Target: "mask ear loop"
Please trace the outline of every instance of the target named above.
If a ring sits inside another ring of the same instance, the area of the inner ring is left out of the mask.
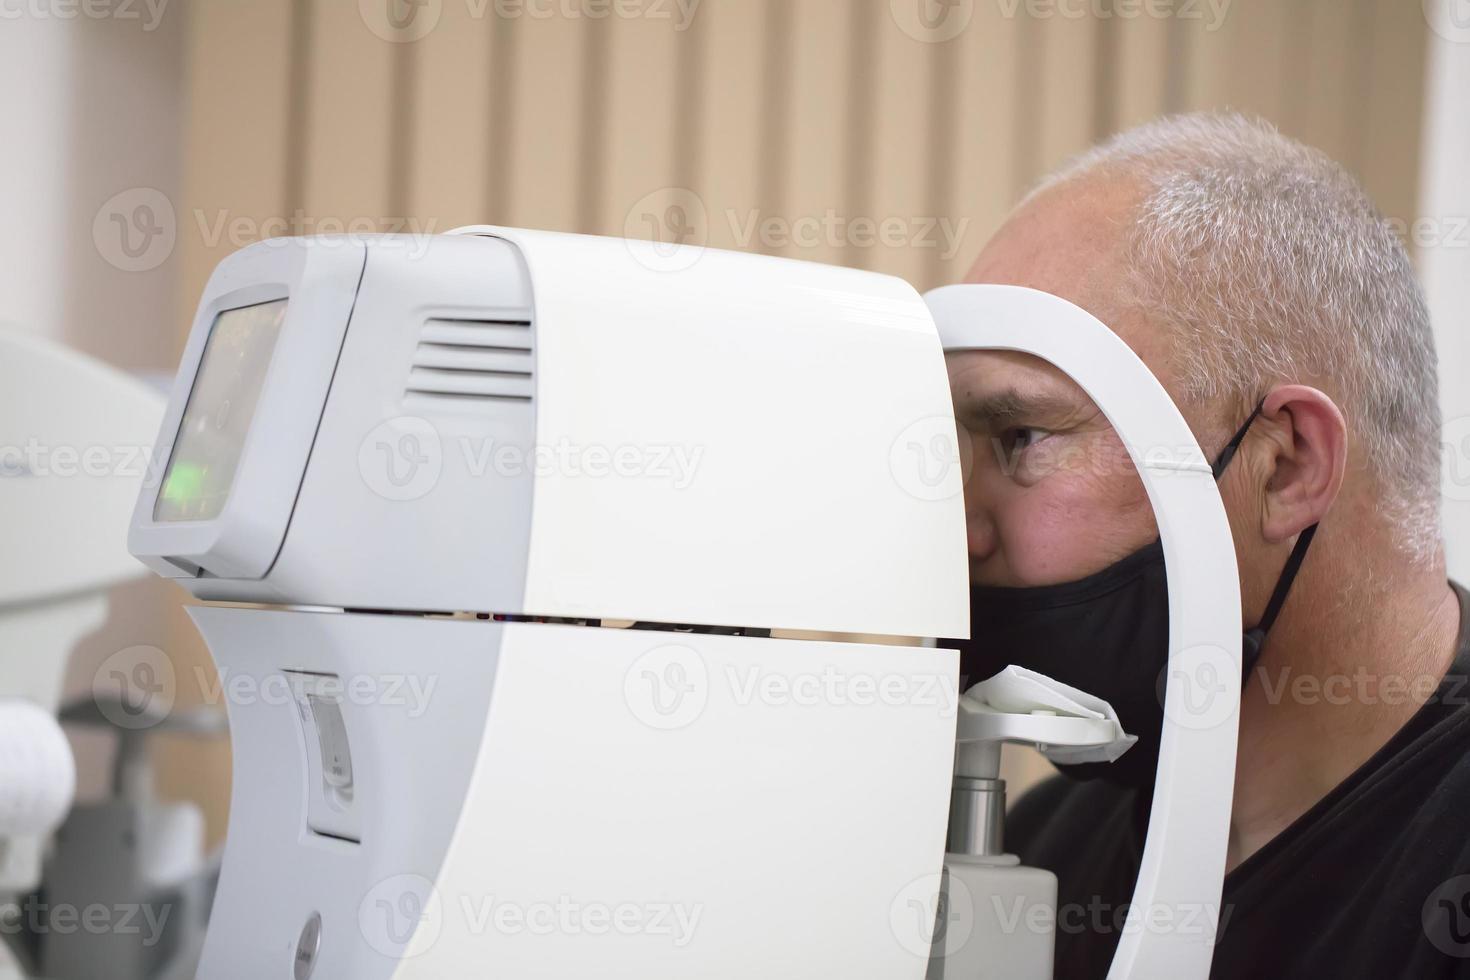
[[[1233,458],[1252,424],[1260,416],[1264,406],[1264,398],[1256,406],[1242,425],[1221,451],[1212,467],[1213,476],[1217,482]]]
[[[1277,617],[1288,596],[1293,583],[1319,526],[1314,523],[1300,533],[1259,624],[1245,633],[1243,647],[1243,677],[1249,674],[1259,657],[1267,634]]]
[[[1301,531],[1258,625],[1246,631],[1243,636],[1242,653],[1243,663],[1242,676],[1244,680],[1258,661],[1268,632],[1280,613],[1317,530],[1315,523]],[[1233,458],[1251,425],[1262,412],[1264,404],[1263,398],[1219,455],[1212,468],[1217,482]]]

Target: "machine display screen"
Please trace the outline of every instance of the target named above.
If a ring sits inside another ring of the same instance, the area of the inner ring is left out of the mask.
[[[266,374],[286,312],[286,299],[220,312],[212,324],[154,509],[154,520],[161,522],[204,521],[218,518],[229,495]]]

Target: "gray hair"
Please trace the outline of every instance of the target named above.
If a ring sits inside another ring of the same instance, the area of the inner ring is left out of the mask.
[[[1383,510],[1414,559],[1428,563],[1439,554],[1440,424],[1436,357],[1428,310],[1405,248],[1354,178],[1328,156],[1280,134],[1263,121],[1232,113],[1202,113],[1167,117],[1119,134],[1081,155],[1044,181],[1033,194],[1079,176],[1119,173],[1143,181],[1144,195],[1128,233],[1126,301],[1163,320],[1175,331],[1174,358],[1183,387],[1181,396],[1196,403],[1222,400],[1246,413],[1273,382],[1316,383],[1336,399],[1364,456],[1360,464],[1379,482]]]

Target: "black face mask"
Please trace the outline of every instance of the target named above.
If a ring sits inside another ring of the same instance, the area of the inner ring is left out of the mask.
[[[1076,778],[1101,778],[1127,786],[1148,787],[1154,779],[1164,718],[1163,695],[1168,656],[1169,623],[1167,582],[1162,541],[1156,541],[1103,570],[1080,580],[1056,585],[1024,588],[977,586],[971,588],[971,640],[961,647],[961,672],[965,686],[987,678],[1012,663],[1032,669],[1110,702],[1125,731],[1138,737],[1137,743],[1114,762],[1059,766],[1063,772]],[[1245,675],[1254,667],[1267,633],[1279,612],[1317,528],[1313,525],[1301,532],[1259,624],[1244,633],[1242,652]],[[1259,404],[1213,464],[1215,479],[1220,478],[1261,409]]]

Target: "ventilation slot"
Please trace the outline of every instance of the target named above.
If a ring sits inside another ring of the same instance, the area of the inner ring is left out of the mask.
[[[448,399],[462,402],[491,401],[530,401],[533,394],[533,355],[530,323],[521,321],[481,321],[434,319],[426,322],[421,330],[407,385],[409,398],[427,397],[437,401]]]

